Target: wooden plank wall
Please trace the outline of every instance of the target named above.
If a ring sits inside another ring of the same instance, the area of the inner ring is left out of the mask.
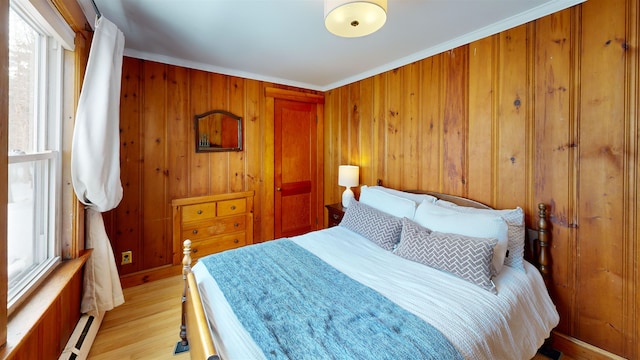
[[[265,114],[266,105],[265,88],[272,87],[303,92],[315,92],[251,80],[125,57],[124,61],[121,97],[121,179],[124,191],[123,199],[117,208],[105,215],[105,221],[119,266],[120,276],[129,275],[170,266],[173,260],[171,199],[253,190],[257,193],[254,199],[254,243],[273,238],[273,199],[264,188],[273,188],[273,154],[269,155],[267,149],[273,150],[273,136],[263,136],[267,129],[273,129],[273,117]],[[193,116],[213,109],[227,110],[243,118],[244,136],[244,152],[196,153]],[[120,265],[121,254],[125,251],[133,251],[133,264]]]
[[[80,307],[82,292],[82,271],[86,257],[67,261],[57,268],[54,279],[41,287],[34,295],[39,296],[39,300],[26,303],[12,315],[12,321],[8,328],[8,340],[5,348],[0,348],[0,358],[9,360],[20,359],[57,359],[63,351],[81,316]]]
[[[433,190],[462,195],[502,208],[520,206],[525,209],[529,226],[535,223],[537,202],[549,204],[552,236],[552,296],[562,317],[558,331],[629,359],[640,356],[638,273],[638,138],[638,25],[640,0],[590,0],[581,5],[452,50],[325,93],[324,148],[324,203],[338,202],[343,189],[337,185],[338,164],[360,164],[362,184],[374,184],[378,178],[394,188]],[[265,111],[270,100],[263,95],[265,87],[287,87],[128,58],[124,62],[121,105],[121,176],[125,193],[121,205],[106,217],[117,260],[122,251],[133,250],[133,264],[119,267],[121,275],[160,268],[171,263],[171,198],[255,190],[254,225],[256,242],[273,238],[272,159],[273,119]],[[230,110],[244,118],[246,150],[241,153],[194,153],[192,115],[215,108]]]
[[[552,285],[550,290],[561,316],[559,331],[616,354],[630,358],[640,357],[638,273],[639,250],[638,243],[638,100],[638,0],[590,0],[581,5],[409,65],[327,92],[325,106],[325,199],[327,203],[339,201],[342,188],[337,185],[337,166],[346,163],[361,165],[361,184],[374,184],[378,178],[393,188],[433,190],[466,196],[500,208],[520,206],[526,210],[528,225],[535,224],[537,202],[549,204],[552,235]]]

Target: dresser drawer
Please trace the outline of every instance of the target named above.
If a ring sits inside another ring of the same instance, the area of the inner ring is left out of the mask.
[[[204,203],[200,204],[188,205],[182,207],[182,223],[205,220],[214,218],[216,215],[216,202],[212,203]]]
[[[173,208],[173,264],[178,265],[182,263],[183,255],[183,242],[188,239],[192,241],[193,254],[195,258],[253,243],[254,226],[253,219],[253,205],[254,191],[228,193],[173,199],[171,204]]]
[[[241,215],[222,218],[218,218],[214,221],[207,221],[194,223],[184,224],[182,228],[182,238],[194,240],[201,239],[225,233],[240,231],[246,229],[246,215]]]
[[[245,213],[246,211],[246,199],[237,199],[221,201],[217,201],[217,216],[224,216]]]
[[[192,259],[196,259],[210,254],[240,247],[246,245],[246,233],[244,232],[232,233],[234,234],[222,235],[214,238],[210,238],[192,242],[191,248],[192,254]]]

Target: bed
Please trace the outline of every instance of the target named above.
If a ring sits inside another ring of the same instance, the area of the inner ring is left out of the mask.
[[[468,199],[430,192],[400,191],[377,186],[362,186],[360,199],[350,204],[340,225],[287,239],[280,239],[208,256],[191,268],[190,241],[185,241],[183,267],[184,280],[182,343],[188,344],[192,359],[253,359],[276,358],[314,359],[325,358],[348,359],[380,358],[487,359],[531,359],[560,320],[544,283],[549,278],[548,237],[545,206],[540,203],[538,228],[529,232],[530,243],[525,242],[524,214],[521,208],[498,210]]]

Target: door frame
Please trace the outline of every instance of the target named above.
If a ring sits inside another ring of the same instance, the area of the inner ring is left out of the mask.
[[[262,196],[261,210],[262,218],[260,230],[260,239],[265,240],[274,239],[275,229],[275,125],[275,100],[278,99],[303,102],[316,104],[317,129],[316,150],[316,180],[317,185],[316,202],[318,220],[316,229],[321,229],[324,225],[324,130],[324,95],[270,87],[265,87],[265,128],[263,133],[265,137],[265,150],[263,154],[264,176],[261,188]]]

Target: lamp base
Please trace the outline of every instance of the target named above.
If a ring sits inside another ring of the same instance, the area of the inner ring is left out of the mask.
[[[355,198],[353,191],[349,188],[351,187],[346,187],[346,188],[342,195],[342,204],[344,208],[348,207],[351,201],[351,200]]]

